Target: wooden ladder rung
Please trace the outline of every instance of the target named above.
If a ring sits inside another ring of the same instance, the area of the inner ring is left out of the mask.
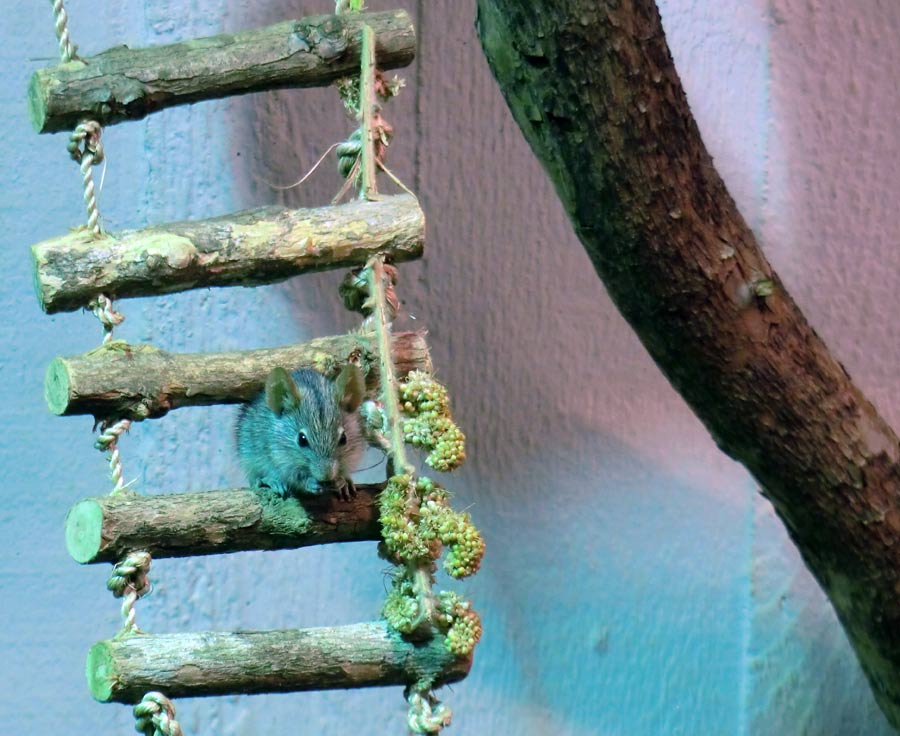
[[[472,658],[455,656],[446,649],[443,635],[437,634],[426,642],[409,642],[381,621],[336,627],[270,631],[137,635],[98,642],[89,651],[86,670],[92,697],[102,702],[138,703],[147,691],[161,691],[171,698],[404,685],[427,679],[436,687],[463,679],[471,668]]]
[[[319,15],[283,22],[263,28],[136,50],[122,45],[90,57],[35,71],[29,86],[29,113],[34,128],[41,133],[71,130],[88,118],[105,125],[136,119],[169,107],[251,92],[282,88],[326,86],[341,77],[359,74],[362,25],[367,24],[375,31],[377,64],[384,70],[407,66],[414,58],[416,45],[415,30],[406,10],[389,11],[335,16]]]
[[[282,498],[267,489],[236,489],[174,494],[142,495],[127,493],[87,498],[72,506],[66,518],[65,533],[67,550],[74,560],[83,564],[116,562],[132,550],[148,551],[155,558],[209,555],[254,550],[291,549],[322,544],[359,541],[380,541],[381,533],[376,496],[384,488],[383,484],[357,485],[357,495],[345,502],[332,495],[304,497],[302,502],[293,497]]]
[[[358,353],[371,397],[377,395],[379,374],[375,337],[370,335],[348,334],[318,338],[305,343],[275,348],[216,353],[175,354],[147,345],[131,345],[121,342],[109,343],[81,355],[55,358],[48,367],[45,380],[45,397],[51,412],[60,415],[92,415],[98,418],[124,418],[139,420],[164,416],[170,410],[182,407],[245,402],[255,397],[264,387],[266,376],[276,366],[291,371],[304,367],[338,371],[353,353]],[[431,372],[431,360],[423,333],[401,332],[392,335],[392,352],[398,374],[403,376],[415,369]]]
[[[420,258],[424,249],[425,217],[415,197],[404,194],[368,201],[356,200],[343,205],[293,210],[277,207],[265,207],[205,220],[177,222],[97,237],[85,228],[37,244],[31,248],[35,287],[41,308],[48,313],[76,310],[85,307],[101,293],[111,298],[150,296],[216,286],[249,286],[274,283],[303,273],[363,265],[372,256],[381,253],[394,263]]]

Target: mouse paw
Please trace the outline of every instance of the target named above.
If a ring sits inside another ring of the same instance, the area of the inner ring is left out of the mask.
[[[258,487],[263,487],[268,489],[282,498],[286,498],[290,493],[289,489],[279,478],[265,477],[260,480],[257,484]]]
[[[339,478],[335,484],[335,490],[339,498],[344,501],[349,501],[358,494],[354,482],[348,478]]]

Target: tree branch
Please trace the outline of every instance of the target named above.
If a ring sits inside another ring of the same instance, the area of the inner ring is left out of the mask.
[[[427,642],[414,642],[393,631],[382,621],[336,627],[271,631],[210,632],[170,634],[142,634],[98,642],[88,652],[86,671],[91,695],[100,702],[137,703],[148,690],[161,690],[171,697],[192,697],[216,695],[285,692],[413,684],[423,679],[433,681],[436,686],[463,680],[472,665],[472,657],[457,657],[447,650],[444,635],[437,634]]]
[[[478,0],[478,27],[484,51],[517,123],[552,180],[576,231],[611,296],[663,372],[704,423],[722,450],[748,467],[786,525],[803,558],[832,601],[884,713],[900,729],[900,446],[895,434],[855,386],[812,329],[771,268],[713,166],[691,114],[666,43],[657,9],[652,0]]]
[[[120,493],[84,499],[73,506],[66,517],[65,534],[67,550],[74,560],[83,564],[118,561],[131,550],[144,550],[155,558],[192,556],[254,550],[292,549],[313,545],[358,541],[381,541],[381,532],[376,497],[385,485],[357,485],[358,494],[348,501],[338,499],[333,496],[281,497],[267,489],[241,489],[172,494],[152,494]]]
[[[280,88],[326,86],[340,77],[357,74],[360,61],[360,31],[365,24],[372,26],[377,36],[377,59],[383,70],[407,66],[414,58],[416,39],[411,19],[404,10],[377,13],[312,16],[257,29],[148,48],[115,47],[98,55],[35,71],[29,86],[29,113],[35,129],[41,133],[72,129],[84,119],[93,119],[105,126],[128,120],[135,120],[169,107],[238,94]]]

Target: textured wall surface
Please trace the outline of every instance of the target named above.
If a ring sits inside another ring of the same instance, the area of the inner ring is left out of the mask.
[[[615,311],[501,100],[473,32],[474,0],[398,0],[414,14],[422,46],[403,95],[386,111],[397,132],[388,165],[420,195],[430,223],[426,261],[402,268],[403,324],[427,327],[439,376],[452,388],[456,416],[470,437],[470,462],[448,482],[489,541],[483,572],[462,586],[484,617],[485,633],[471,677],[443,695],[456,713],[451,733],[626,736],[880,736],[892,733],[876,708],[840,627],[772,512],[742,468],[722,456]],[[834,351],[895,427],[899,426],[900,254],[891,236],[900,229],[900,139],[895,131],[900,107],[900,6],[891,0],[861,0],[852,6],[827,0],[662,0],[664,25],[691,103],[718,168],[785,282]],[[61,523],[70,504],[108,488],[103,459],[92,447],[90,419],[50,417],[42,402],[43,369],[54,354],[83,352],[100,341],[100,327],[88,313],[42,317],[32,295],[27,246],[82,222],[78,171],[65,154],[65,136],[35,136],[26,119],[24,91],[31,70],[51,62],[56,49],[48,3],[19,3],[0,29],[3,64],[0,108],[11,129],[0,209],[4,287],[0,395],[7,430],[0,441],[5,501],[0,512],[0,655],[3,659],[0,715],[9,733],[129,733],[129,709],[92,702],[83,683],[83,658],[91,643],[118,630],[118,605],[105,590],[106,567],[79,568],[65,555]],[[330,144],[352,129],[331,89],[263,94],[176,109],[105,131],[108,165],[99,204],[109,229],[215,214],[275,201],[296,205],[323,204],[339,186],[330,166],[303,188],[278,193],[268,185],[296,181]],[[369,543],[334,548],[154,562],[154,594],[139,604],[138,621],[151,632],[347,624],[376,617],[384,592],[384,566]],[[281,344],[349,328],[354,320],[338,306],[335,272],[253,290],[228,289],[119,303],[128,318],[117,334],[172,350],[221,350]],[[394,734],[404,732],[400,690],[180,700],[179,718],[188,734]],[[330,8],[329,2],[225,0],[71,0],[72,35],[86,55],[122,42],[137,47],[249,27]],[[232,408],[186,409],[136,427],[121,443],[127,478],[147,493],[225,487],[241,483],[231,447]],[[369,0],[372,10],[394,6],[387,0]]]

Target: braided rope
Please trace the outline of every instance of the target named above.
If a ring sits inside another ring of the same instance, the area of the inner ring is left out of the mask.
[[[452,713],[449,707],[439,702],[431,692],[410,691],[406,694],[409,705],[407,720],[408,727],[411,732],[417,734],[431,734],[438,733],[445,727],[451,725]]]
[[[121,435],[129,430],[131,425],[131,419],[122,419],[114,423],[105,420],[101,426],[101,433],[94,445],[98,450],[109,452],[109,465],[111,477],[114,485],[110,495],[118,494],[127,487],[123,480],[123,467],[120,457],[118,446],[118,441]]]
[[[56,35],[59,43],[59,50],[61,61],[64,63],[71,61],[76,58],[76,48],[71,42],[67,26],[68,20],[63,0],[51,0],[53,8],[55,28]]]
[[[112,301],[105,294],[100,294],[89,305],[93,313],[103,325],[104,331],[103,343],[106,344],[112,341],[113,335],[113,329],[124,321],[124,315],[114,309]]]
[[[137,600],[150,592],[152,588],[148,575],[151,563],[151,556],[147,551],[130,552],[124,559],[115,564],[107,583],[107,587],[116,598],[123,598],[121,613],[123,621],[123,628],[119,635],[141,632],[135,622],[135,611],[134,607]]]
[[[102,128],[98,122],[90,120],[78,125],[72,133],[67,148],[72,158],[80,164],[84,191],[83,196],[88,216],[88,228],[97,236],[102,234],[92,172],[92,166],[102,161],[104,157],[103,147],[101,142]]]
[[[145,736],[182,736],[183,732],[175,717],[175,707],[171,700],[159,692],[153,691],[145,694],[140,703],[134,706],[133,713],[136,720],[135,730]]]
[[[362,128],[356,128],[347,140],[343,141],[336,146],[336,153],[338,160],[338,171],[341,177],[345,179],[350,178],[360,159],[362,152]],[[383,169],[387,150],[394,133],[393,126],[377,112],[373,119],[375,151],[375,161],[379,168]]]

